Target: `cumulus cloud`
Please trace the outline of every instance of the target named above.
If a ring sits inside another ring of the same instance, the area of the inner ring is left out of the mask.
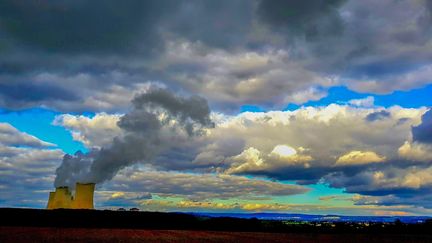
[[[423,114],[422,119],[422,123],[417,126],[412,127],[413,140],[417,142],[431,144],[432,142],[432,110],[429,110]]]
[[[227,169],[227,173],[245,173],[255,171],[277,170],[277,168],[284,168],[292,166],[298,166],[306,168],[310,167],[309,162],[313,160],[313,159],[310,155],[297,153],[297,150],[289,146],[285,145],[278,145],[268,154],[263,154],[258,150],[252,147],[245,150],[240,154],[227,159],[231,164],[231,168]],[[300,151],[304,150],[303,148],[299,148]]]
[[[100,148],[109,145],[114,137],[121,135],[121,129],[116,125],[122,115],[113,115],[105,113],[99,113],[92,117],[87,117],[82,115],[76,116],[65,114],[57,116],[53,122],[54,125],[62,126],[70,131],[74,140],[82,142],[85,145],[90,148]]]
[[[347,165],[355,165],[372,163],[383,162],[387,159],[384,157],[379,156],[379,155],[372,151],[352,151],[350,152],[345,154],[338,158],[335,164],[340,166]]]
[[[381,108],[357,108],[349,106],[334,105],[319,108],[305,107],[294,111],[258,113],[244,113],[232,117],[218,126],[211,134],[225,133],[245,140],[245,150],[239,151],[236,156],[230,156],[233,168],[240,166],[239,160],[245,164],[256,168],[261,165],[272,165],[260,171],[260,173],[282,179],[308,178],[303,173],[309,171],[307,176],[318,179],[324,174],[339,160],[339,164],[346,163],[373,165],[367,162],[380,162],[384,160],[399,160],[398,150],[411,135],[410,126],[419,123],[424,109],[405,109],[398,107],[392,107],[384,111],[392,115],[387,119],[372,123],[365,118],[383,109]],[[279,150],[276,145],[288,144],[292,149],[285,147],[286,153],[291,155],[291,163],[286,162],[281,168],[281,163],[276,163],[277,157],[269,155]],[[399,123],[400,118],[408,118],[407,123]],[[268,160],[273,163],[264,163]],[[292,165],[303,165],[298,167]]]
[[[413,142],[415,143],[412,143],[407,141],[399,148],[398,149],[398,154],[402,157],[410,160],[417,161],[429,162],[432,161],[432,146],[428,144],[424,144]]]

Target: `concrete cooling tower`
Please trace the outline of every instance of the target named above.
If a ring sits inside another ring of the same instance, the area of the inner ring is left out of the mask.
[[[68,187],[60,187],[56,188],[55,192],[50,192],[47,207],[47,209],[57,209],[61,208],[70,209],[94,209],[93,201],[93,197],[95,185],[94,183],[86,183],[88,184],[77,183],[75,191],[75,197],[72,197]]]
[[[93,203],[93,197],[95,185],[94,183],[90,183],[86,184],[77,183],[76,186],[75,197],[72,202],[72,208],[77,209],[92,209],[94,208]]]
[[[52,208],[70,208],[71,206],[72,201],[72,197],[69,191],[68,187],[60,187],[55,189],[57,190],[55,191],[53,197],[52,195],[53,200],[51,203]]]

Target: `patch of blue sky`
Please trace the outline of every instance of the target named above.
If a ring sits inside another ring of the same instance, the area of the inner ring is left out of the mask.
[[[421,88],[405,91],[396,91],[390,94],[379,95],[368,93],[359,93],[351,90],[344,86],[338,86],[330,88],[327,96],[317,101],[310,101],[303,104],[297,104],[289,103],[283,110],[288,110],[292,111],[298,109],[303,106],[326,106],[330,104],[347,104],[349,100],[366,98],[370,96],[374,97],[374,103],[376,106],[389,107],[396,105],[407,108],[432,107],[432,85],[428,85]],[[240,113],[245,112],[264,112],[268,110],[257,105],[246,104],[240,107]]]
[[[0,110],[0,122],[5,122],[10,124],[19,130],[34,136],[44,141],[55,144],[66,153],[73,154],[79,150],[87,153],[87,148],[80,142],[73,140],[71,133],[63,127],[54,125],[52,123],[56,116],[62,114],[51,110],[39,108],[32,109],[17,111]],[[89,116],[92,114],[85,114]]]
[[[408,91],[396,91],[390,94],[379,95],[368,93],[360,93],[350,90],[346,87],[342,86],[334,87],[330,88],[327,96],[317,101],[310,101],[302,105],[288,104],[284,110],[295,110],[303,106],[325,106],[333,103],[338,104],[346,104],[349,100],[356,99],[361,99],[370,96],[374,97],[374,103],[376,106],[389,107],[396,105],[407,108],[416,108],[424,106],[428,107],[432,106],[432,85],[428,85],[421,88],[415,89]]]
[[[317,184],[302,185],[310,190],[305,193],[298,194],[287,196],[272,196],[271,202],[283,203],[294,204],[328,204],[328,201],[320,200],[320,198],[330,197],[334,197],[333,203],[336,205],[352,205],[352,201],[348,200],[355,194],[347,193],[343,189],[339,188],[333,188],[323,183],[315,183]],[[244,177],[251,179],[257,179],[271,181],[275,181],[264,177],[259,177],[248,175]],[[281,183],[292,185],[296,185],[295,181],[278,181]]]
[[[333,197],[332,201],[332,205],[336,205],[340,206],[345,205],[351,205],[352,201],[348,200],[355,194],[346,193],[343,189],[329,187],[328,185],[320,183],[316,183],[318,184],[305,185],[311,190],[305,193],[293,195],[286,197],[275,198],[274,200],[281,203],[300,204],[312,204],[316,205],[323,204],[321,205],[328,204],[328,201],[322,200],[324,198],[328,198]]]

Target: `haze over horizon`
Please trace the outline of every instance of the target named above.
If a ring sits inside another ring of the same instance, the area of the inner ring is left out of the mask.
[[[181,0],[67,1],[3,0],[0,6],[0,207],[46,208],[49,192],[56,186],[73,186],[75,182],[97,182],[95,208],[135,207],[151,211],[219,212],[268,212],[353,215],[432,215],[432,28],[432,2],[427,0],[364,0],[317,0],[301,1],[257,0],[219,1]]]

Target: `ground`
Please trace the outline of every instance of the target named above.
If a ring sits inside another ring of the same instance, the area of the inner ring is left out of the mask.
[[[296,233],[267,233],[245,232],[204,231],[178,230],[157,230],[135,229],[96,229],[74,228],[34,227],[0,227],[0,242],[13,242],[13,243],[26,242],[118,242],[204,242],[208,243],[213,242],[246,242],[250,243],[257,242],[348,242],[352,243],[361,242],[366,242],[370,243],[377,242],[432,242],[430,236],[396,235],[334,234],[318,234]]]

